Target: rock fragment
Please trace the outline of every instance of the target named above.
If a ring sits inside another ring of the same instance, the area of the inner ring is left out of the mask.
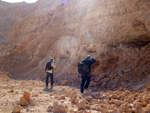
[[[25,91],[23,95],[20,99],[19,104],[23,106],[25,106],[29,105],[30,101],[30,93],[26,92]]]
[[[69,81],[66,80],[62,81],[61,85],[62,84],[63,85],[67,85],[69,83],[67,82]]]
[[[57,103],[59,102],[54,102],[53,105],[53,111],[57,113],[66,113],[68,111],[68,107],[60,104]]]
[[[20,105],[15,105],[13,109],[12,113],[20,113],[22,109]]]

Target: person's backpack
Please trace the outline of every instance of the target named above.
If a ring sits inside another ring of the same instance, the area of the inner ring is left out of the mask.
[[[88,74],[89,73],[89,69],[87,64],[85,62],[81,62],[79,63],[78,64],[78,72],[81,74]]]
[[[53,69],[51,65],[51,62],[46,65],[46,70],[50,70]]]

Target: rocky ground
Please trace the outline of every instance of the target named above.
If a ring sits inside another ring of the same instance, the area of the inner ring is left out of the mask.
[[[62,83],[64,85],[57,85],[57,82],[53,89],[49,88],[50,89],[45,89],[45,83],[39,80],[15,80],[10,78],[7,74],[8,73],[1,72],[0,75],[0,97],[1,95],[0,104],[0,113],[11,113],[14,109],[14,113],[19,111],[22,113],[45,113],[49,112],[49,113],[53,112],[60,113],[64,112],[71,113],[149,113],[150,111],[150,95],[149,93],[150,87],[147,88],[143,91],[136,91],[132,92],[128,90],[126,90],[120,87],[118,90],[114,91],[108,90],[110,91],[105,91],[105,92],[101,89],[97,87],[91,87],[83,94],[80,93],[79,86],[73,86],[67,85],[67,80]]]

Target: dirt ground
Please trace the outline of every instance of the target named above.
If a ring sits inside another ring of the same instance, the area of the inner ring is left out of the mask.
[[[1,96],[0,103],[0,113],[12,113],[14,107],[19,101],[25,91],[30,93],[31,97],[30,104],[27,106],[21,106],[21,113],[52,113],[59,112],[55,109],[59,109],[58,104],[65,107],[63,109],[65,108],[67,113],[149,113],[150,107],[149,100],[150,102],[150,95],[148,90],[143,92],[131,92],[128,90],[121,89],[121,88],[116,91],[107,91],[105,92],[101,90],[95,90],[95,88],[91,88],[91,87],[82,94],[80,93],[79,86],[75,87],[67,86],[61,86],[55,85],[53,89],[49,88],[45,90],[45,83],[41,81],[37,80],[17,80],[11,79],[8,75],[7,77],[7,73],[0,72],[0,98]],[[48,110],[49,106],[51,106],[52,110]]]

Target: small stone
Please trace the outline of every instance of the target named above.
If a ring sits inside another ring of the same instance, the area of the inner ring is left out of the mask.
[[[76,103],[77,97],[75,94],[74,96],[72,96],[70,100],[72,103]]]
[[[15,105],[13,109],[13,112],[11,113],[20,113],[21,109],[22,109],[20,105]]]
[[[32,84],[35,85],[35,82],[33,81],[32,80]]]
[[[53,111],[56,112],[61,113],[69,111],[68,110],[67,106],[64,106],[60,104],[57,103],[59,102],[54,102],[53,105]]]
[[[138,113],[138,109],[136,108],[132,108],[132,110],[134,113]]]
[[[66,80],[62,81],[61,85],[62,84],[63,85],[67,85],[69,83],[67,82],[69,81]]]
[[[14,91],[12,88],[9,92],[9,93],[13,93]]]
[[[79,111],[80,110],[85,109],[86,106],[85,105],[82,101],[79,101],[77,105]]]
[[[30,102],[31,107],[32,106],[36,106],[36,102],[32,100]]]
[[[97,86],[97,83],[92,81],[90,84],[90,86],[95,87]]]
[[[86,100],[91,102],[92,100],[93,102],[93,97],[91,96],[89,96],[85,98]]]
[[[148,100],[142,100],[141,102],[142,106],[146,106],[149,102]]]
[[[60,95],[59,98],[60,99],[65,99],[65,96],[64,95]]]
[[[34,95],[31,96],[33,97],[38,97],[38,94],[34,94]]]
[[[112,101],[115,105],[119,106],[123,104],[123,101],[117,100],[112,100]]]
[[[134,102],[133,105],[134,108],[141,108],[142,106],[142,104],[138,102]]]
[[[53,111],[53,106],[48,106],[47,112],[48,111]]]
[[[22,81],[21,84],[22,85],[26,84],[25,81]]]
[[[23,97],[21,97],[19,103],[20,105],[25,106],[29,105],[29,102]]]
[[[40,93],[41,94],[43,94],[42,90]]]
[[[88,101],[85,99],[83,99],[82,102],[86,104],[88,104]]]
[[[99,106],[95,105],[90,108],[93,110],[100,111],[101,110]]]
[[[31,110],[28,108],[27,107],[26,112],[29,112]]]
[[[90,105],[86,105],[85,107],[86,109],[90,109],[92,107]]]
[[[26,92],[24,92],[23,97],[28,101],[30,101],[30,93]]]

